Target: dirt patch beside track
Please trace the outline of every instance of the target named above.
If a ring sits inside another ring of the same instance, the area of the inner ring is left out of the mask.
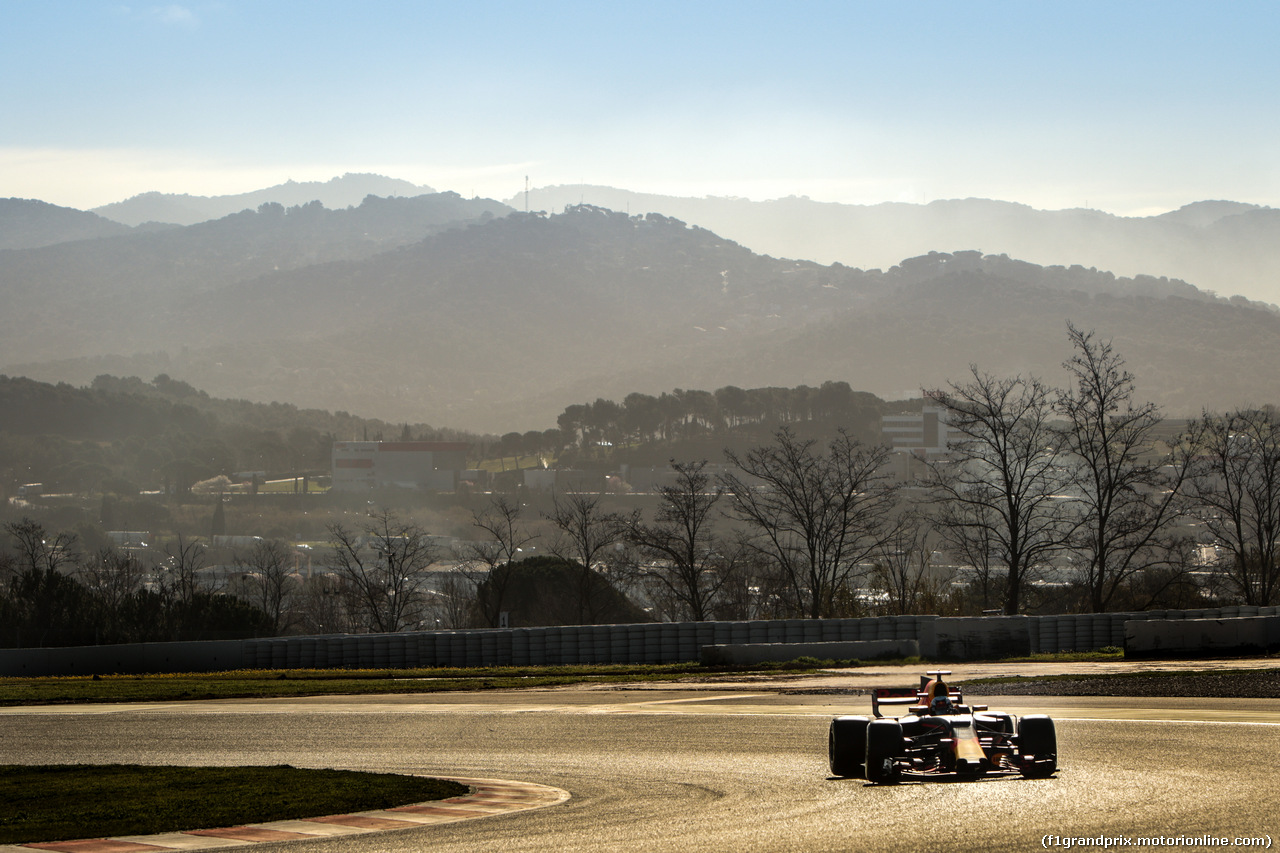
[[[1141,696],[1219,698],[1280,698],[1280,669],[1203,673],[1164,673],[1141,676],[1116,676],[1097,678],[1045,679],[1029,678],[999,683],[977,683],[961,684],[967,697],[979,698],[989,696]]]

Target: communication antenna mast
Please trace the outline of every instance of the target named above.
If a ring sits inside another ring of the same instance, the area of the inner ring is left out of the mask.
[[[525,212],[528,213],[529,211],[529,178],[526,174],[525,181],[526,181],[525,192]]]

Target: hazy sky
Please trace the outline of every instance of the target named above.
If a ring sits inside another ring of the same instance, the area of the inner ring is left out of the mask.
[[[859,203],[982,196],[1053,208],[1088,206],[1123,214],[1162,212],[1196,200],[1219,198],[1280,206],[1280,2],[1047,2],[642,2],[361,2],[230,0],[152,5],[90,0],[0,0],[0,193],[86,209],[150,190],[211,195],[242,192],[292,180],[324,180],[345,172],[375,172],[469,195],[509,199],[524,187],[583,182],[677,195],[786,196]]]

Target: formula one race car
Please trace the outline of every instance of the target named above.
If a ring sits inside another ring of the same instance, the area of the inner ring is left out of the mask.
[[[1032,778],[1048,777],[1057,770],[1056,732],[1052,719],[1044,715],[1026,715],[1017,721],[1012,714],[990,712],[985,705],[966,706],[961,692],[942,681],[951,671],[934,670],[921,677],[921,688],[878,688],[872,691],[872,716],[841,716],[832,720],[829,731],[829,762],[833,776],[864,778],[873,783],[892,784],[903,778],[976,778],[987,774],[1020,775]],[[881,706],[910,706],[899,717],[881,715]]]

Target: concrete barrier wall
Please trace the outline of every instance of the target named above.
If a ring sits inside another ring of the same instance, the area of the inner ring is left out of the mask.
[[[1024,616],[1003,617],[938,618],[922,625],[919,634],[920,651],[925,657],[952,660],[972,660],[1031,655],[1030,624],[1033,618]]]
[[[1061,651],[1090,651],[1109,646],[1122,648],[1126,645],[1127,623],[1146,621],[1179,621],[1209,619],[1230,619],[1280,615],[1280,607],[1232,606],[1220,608],[1173,611],[1160,610],[1124,613],[1078,614],[1032,617],[1032,651],[1039,653],[1051,653]]]
[[[77,675],[123,673],[224,671],[238,669],[459,667],[463,666],[699,662],[703,645],[790,644],[915,641],[924,657],[954,660],[1002,657],[1040,652],[1083,651],[1110,646],[1138,647],[1137,635],[1129,640],[1129,625],[1147,622],[1173,623],[1191,621],[1253,619],[1280,616],[1274,607],[1234,607],[1209,610],[1015,617],[943,618],[931,615],[865,618],[542,627],[363,635],[339,635],[186,643],[160,643],[54,649],[0,650],[0,675]],[[1226,648],[1212,631],[1205,638],[1206,649]],[[1142,637],[1168,636],[1169,627],[1152,627]],[[1257,641],[1252,633],[1241,649]]]
[[[1203,618],[1180,620],[1132,620],[1126,623],[1125,657],[1146,658],[1215,655],[1262,654],[1280,651],[1280,616],[1245,616],[1232,618],[1210,619]]]
[[[30,676],[157,673],[170,672],[206,672],[235,670],[243,667],[244,641],[228,641],[134,644],[45,649],[0,650],[0,676]]]

